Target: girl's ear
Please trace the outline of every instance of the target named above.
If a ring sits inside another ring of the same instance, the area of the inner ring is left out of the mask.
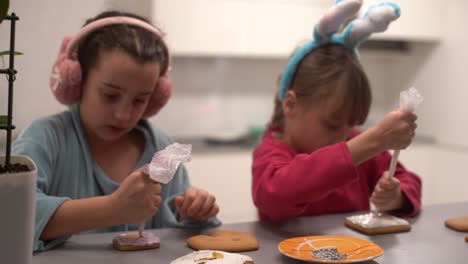
[[[286,95],[283,101],[282,102],[283,114],[284,112],[285,117],[290,117],[288,118],[294,117],[297,111],[298,107],[298,100],[296,95],[294,91],[288,90],[290,91],[287,91]]]

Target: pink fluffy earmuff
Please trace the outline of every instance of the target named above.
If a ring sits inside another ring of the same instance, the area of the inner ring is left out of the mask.
[[[90,33],[105,26],[113,24],[125,24],[134,25],[145,29],[155,34],[160,37],[168,52],[168,59],[169,63],[167,69],[161,74],[144,113],[142,117],[147,118],[155,114],[166,104],[172,93],[172,82],[169,78],[168,74],[170,67],[170,56],[168,46],[163,40],[163,36],[161,32],[151,25],[139,19],[123,16],[103,18],[92,22],[83,27],[78,33],[71,37],[64,37],[58,56],[53,66],[50,78],[50,85],[52,92],[58,101],[65,105],[69,105],[79,101],[81,94],[82,74],[77,52],[78,46],[81,40]]]

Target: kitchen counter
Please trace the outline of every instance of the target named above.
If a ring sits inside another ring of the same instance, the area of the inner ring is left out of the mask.
[[[192,144],[192,152],[194,155],[203,154],[230,153],[249,152],[253,152],[255,145],[251,143],[246,140],[236,140],[224,141],[224,142],[207,139],[201,138],[174,138],[174,141],[183,144]]]
[[[254,234],[258,239],[260,246],[259,250],[243,253],[253,258],[256,263],[262,264],[285,263],[295,264],[304,263],[284,256],[278,251],[277,246],[279,242],[287,238],[310,235],[343,235],[356,237],[369,240],[378,245],[384,250],[383,255],[374,260],[365,263],[378,263],[382,264],[405,263],[423,264],[430,263],[465,263],[468,258],[467,244],[464,240],[464,233],[451,230],[444,226],[444,219],[461,216],[467,213],[468,203],[464,202],[425,207],[417,218],[409,219],[413,229],[409,232],[403,233],[367,236],[345,227],[343,223],[345,217],[352,214],[336,214],[311,217],[301,217],[278,223],[264,223],[256,221],[251,222],[223,225],[219,229],[244,231]],[[120,252],[113,249],[110,244],[112,239],[118,233],[106,233],[75,235],[61,247],[45,252],[33,255],[33,264],[45,264],[66,263],[70,264],[95,263],[103,264],[110,263],[169,263],[173,260],[192,251],[187,246],[185,240],[193,235],[207,232],[207,230],[167,229],[148,230],[161,238],[161,248],[154,250],[148,250],[132,252]]]

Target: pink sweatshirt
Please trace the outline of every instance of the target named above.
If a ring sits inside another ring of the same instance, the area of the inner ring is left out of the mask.
[[[355,165],[345,142],[335,144],[317,150],[312,153],[297,153],[288,145],[273,136],[271,127],[266,133],[261,143],[255,150],[253,156],[253,178],[252,195],[261,220],[278,221],[300,216],[306,216],[345,212],[369,210],[369,198],[378,180],[389,167],[392,156],[387,152],[383,152],[357,166]],[[413,216],[419,213],[421,205],[421,181],[418,176],[405,169],[399,162],[394,175],[400,180],[402,191],[412,206],[393,212],[398,215]],[[353,132],[352,139],[358,132]]]

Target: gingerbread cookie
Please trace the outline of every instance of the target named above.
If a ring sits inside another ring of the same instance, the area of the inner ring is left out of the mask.
[[[448,219],[445,221],[445,225],[450,228],[457,231],[466,232],[468,231],[468,216],[463,216],[465,217],[452,218]]]
[[[258,240],[252,235],[250,233],[237,231],[217,230],[207,235],[199,235],[191,237],[186,241],[188,246],[196,250],[220,250],[230,252],[235,252],[250,251],[258,249],[259,245]]]
[[[196,251],[191,253],[172,261],[170,264],[254,264],[253,260],[248,256],[235,253],[230,253],[222,251],[204,250]]]
[[[150,249],[159,248],[160,244],[160,239],[152,233],[147,232],[143,232],[141,238],[139,233],[127,233],[121,234],[113,238],[112,244],[115,249],[123,251],[132,251]]]
[[[468,235],[465,235],[465,242],[468,242]]]
[[[345,218],[345,225],[350,228],[358,231],[367,235],[374,235],[392,233],[402,232],[406,232],[411,230],[411,226],[406,220],[390,215],[386,214],[382,214],[376,215],[372,213],[368,213],[368,214],[352,216]]]

